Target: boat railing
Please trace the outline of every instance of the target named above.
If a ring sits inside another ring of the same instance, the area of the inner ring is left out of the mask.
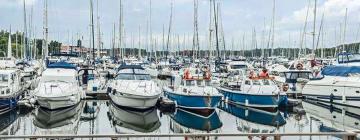
[[[149,134],[144,133],[134,134],[88,134],[90,135],[85,134],[77,135],[78,134],[72,135],[17,135],[0,135],[0,139],[28,139],[33,140],[46,138],[47,139],[72,139],[95,138],[102,138],[100,139],[108,138],[112,140],[115,140],[121,138],[152,138],[170,138],[170,137],[174,138],[179,137],[177,138],[185,137],[183,138],[194,137],[238,137],[236,138],[245,137],[271,137],[275,140],[281,140],[281,138],[286,137],[311,136],[309,137],[316,136],[332,136],[341,137],[342,139],[349,140],[353,140],[357,139],[357,132],[320,132],[316,133],[187,133],[165,134],[153,134],[149,133]]]

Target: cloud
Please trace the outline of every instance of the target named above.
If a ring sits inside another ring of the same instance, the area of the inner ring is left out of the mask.
[[[317,6],[317,15],[318,19],[320,18],[322,14],[324,14],[327,21],[333,21],[343,19],[345,15],[346,7],[348,10],[348,17],[356,17],[358,18],[354,20],[359,20],[359,16],[356,15],[360,12],[360,1],[358,0],[328,0],[323,3]],[[306,6],[299,10],[293,12],[290,16],[282,18],[279,22],[284,25],[287,24],[293,24],[291,25],[298,24],[303,24],[306,18],[306,15],[308,7]],[[309,10],[308,21],[311,22],[313,21],[313,9],[314,5],[315,4],[311,3]]]

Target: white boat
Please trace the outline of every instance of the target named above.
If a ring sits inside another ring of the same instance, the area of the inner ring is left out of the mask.
[[[153,80],[152,82],[150,75],[139,65],[121,65],[118,72],[116,77],[113,80],[109,81],[108,90],[110,98],[115,104],[119,106],[126,107],[143,110],[149,109],[154,107],[160,95],[161,90]]]
[[[342,53],[338,55],[338,63],[335,65],[326,67],[322,70],[320,78],[317,80],[312,80],[305,85],[303,91],[303,96],[306,96],[306,98],[339,105],[349,106],[357,108],[360,108],[360,66],[358,62],[360,61],[360,55],[355,55],[347,53]]]
[[[32,92],[40,106],[41,107],[46,108],[51,110],[69,107],[73,106],[79,103],[81,98],[84,97],[84,92],[77,77],[77,72],[76,67],[68,63],[64,62],[58,62],[56,63],[50,64],[47,68],[42,74],[38,87]]]
[[[248,63],[247,63],[245,58],[241,59],[236,59],[235,61],[235,59],[229,62],[228,63],[228,71],[231,72],[239,73],[239,71],[245,71],[253,67]]]

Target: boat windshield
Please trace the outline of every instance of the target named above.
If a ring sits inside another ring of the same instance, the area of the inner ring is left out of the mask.
[[[263,85],[272,85],[270,80],[266,79],[263,79],[262,81]]]
[[[309,74],[311,73],[305,72],[291,72],[284,74],[286,75],[286,79],[296,79],[300,78],[309,79]]]
[[[7,82],[9,78],[8,75],[2,74],[0,74],[0,83],[6,83]]]
[[[191,80],[186,80],[185,84],[187,85],[185,86],[195,86],[195,81]]]
[[[150,75],[146,74],[120,74],[114,79],[117,80],[151,80],[151,79]]]
[[[230,65],[231,69],[246,69],[248,67],[245,65],[231,65],[231,67]]]

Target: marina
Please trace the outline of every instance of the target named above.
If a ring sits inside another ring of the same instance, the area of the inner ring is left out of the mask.
[[[311,0],[306,1],[286,0],[259,1],[191,0],[169,0],[165,1],[151,0],[142,1],[110,0],[106,2],[97,0],[79,1],[20,0],[8,1],[1,1],[7,4],[0,4],[0,13],[6,13],[5,20],[0,21],[0,139],[27,139],[31,140],[44,139],[145,139],[224,140],[229,139],[294,140],[351,140],[360,139],[360,52],[358,16],[360,12],[360,2],[353,0]]]

